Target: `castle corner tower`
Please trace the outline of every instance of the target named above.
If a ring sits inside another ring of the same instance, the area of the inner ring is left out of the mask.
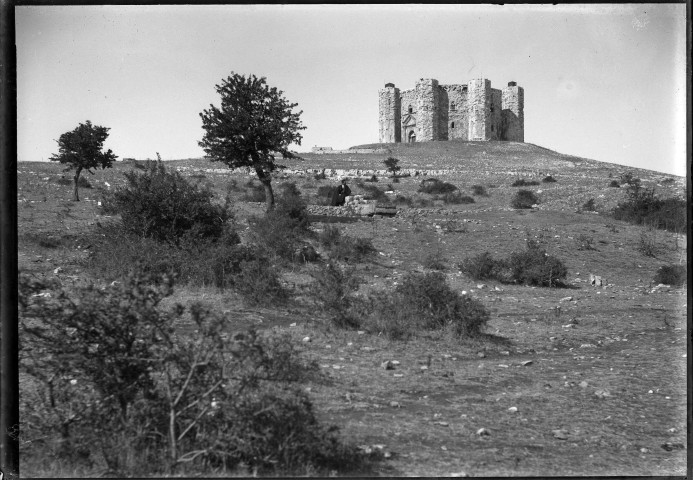
[[[502,120],[505,140],[520,142],[524,142],[524,88],[518,87],[516,82],[510,81],[508,86],[502,89]]]
[[[386,83],[384,89],[379,89],[379,143],[397,143],[401,142],[401,130],[400,93],[393,83]]]

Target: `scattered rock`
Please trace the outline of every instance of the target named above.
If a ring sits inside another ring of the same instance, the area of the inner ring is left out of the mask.
[[[649,449],[643,447],[642,449],[641,447],[639,451],[642,453],[648,453],[649,451]]]
[[[454,472],[449,475],[451,477],[469,477],[469,476],[466,472],[462,471],[458,472]]]
[[[490,432],[485,428],[481,428],[476,431],[476,435],[483,436],[490,436]]]
[[[560,302],[572,301],[573,299],[573,297],[571,296],[567,296],[569,297],[564,297],[560,299]]]
[[[395,401],[391,401],[389,404],[390,407],[397,408],[401,408],[402,406],[399,402]]]
[[[485,284],[478,284],[477,287],[477,289],[483,289],[487,287],[487,285]]]
[[[59,267],[55,269],[53,273],[56,274],[58,274],[62,272],[63,271],[62,267]]]
[[[587,388],[589,384],[588,383],[587,381],[583,381],[579,383],[579,386],[584,389],[585,388]]]
[[[485,352],[481,351],[483,352],[478,352],[477,355],[479,358],[485,358],[486,356]]]
[[[309,342],[311,342],[311,338],[308,336],[305,337],[301,340],[306,343]]]
[[[552,431],[553,436],[558,439],[565,440],[568,438],[568,431],[567,431],[563,429],[558,429]]]
[[[533,364],[533,361],[532,360],[529,360],[521,362],[521,365],[524,366],[528,366]]]
[[[296,327],[297,325],[297,323],[295,322],[289,325],[291,327]]]
[[[603,398],[610,397],[611,395],[609,391],[600,389],[600,390],[595,391],[595,396],[597,396],[599,398]]]
[[[671,451],[676,450],[683,449],[686,447],[681,443],[674,443],[668,442],[664,444],[660,447],[667,451]]]
[[[433,423],[436,424],[447,427],[449,426],[449,423],[447,422],[442,421],[438,421]]]
[[[388,360],[386,361],[381,363],[381,367],[385,369],[386,370],[394,370],[395,368],[395,366],[392,361]]]
[[[509,412],[514,413],[518,411],[518,408],[513,406],[508,409]]]

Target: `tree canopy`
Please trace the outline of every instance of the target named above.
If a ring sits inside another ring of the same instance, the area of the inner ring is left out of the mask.
[[[82,170],[86,170],[93,175],[93,169],[100,167],[101,169],[110,168],[117,157],[110,149],[103,151],[103,145],[108,136],[109,128],[94,125],[88,120],[84,123],[80,123],[78,127],[71,131],[63,133],[57,141],[59,148],[59,153],[51,156],[49,160],[68,165],[64,171],[75,170],[74,183],[74,200],[79,202],[78,187],[79,176]]]
[[[283,92],[267,85],[265,77],[245,76],[232,72],[220,85],[216,85],[216,91],[221,95],[221,108],[212,105],[200,114],[204,131],[203,138],[199,143],[210,160],[222,162],[230,168],[246,167],[254,169],[265,188],[268,211],[274,206],[274,198],[271,187],[271,172],[284,167],[276,163],[275,155],[280,155],[284,158],[301,158],[289,150],[289,146],[294,144],[300,145],[302,138],[300,131],[305,129],[300,120],[301,111],[292,112],[298,104],[291,103],[284,98]]]

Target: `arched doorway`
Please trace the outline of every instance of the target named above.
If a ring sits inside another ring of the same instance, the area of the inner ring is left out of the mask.
[[[414,131],[410,131],[408,137],[408,143],[415,143],[416,141],[416,134]]]

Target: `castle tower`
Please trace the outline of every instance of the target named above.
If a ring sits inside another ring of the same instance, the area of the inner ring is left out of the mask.
[[[490,110],[492,101],[491,82],[486,79],[475,79],[469,81],[468,86],[467,106],[468,110],[468,140],[473,141],[484,141],[491,139],[491,127],[492,123],[491,119]]]
[[[416,141],[423,141],[440,140],[439,115],[439,94],[438,81],[434,79],[425,79],[421,78],[416,84],[415,90],[416,94]]]
[[[520,142],[524,142],[524,89],[517,86],[516,82],[512,81],[502,91],[502,119],[504,130],[503,140]]]
[[[384,89],[379,89],[379,143],[392,143],[401,142],[401,118],[400,93],[393,83],[387,83]]]

